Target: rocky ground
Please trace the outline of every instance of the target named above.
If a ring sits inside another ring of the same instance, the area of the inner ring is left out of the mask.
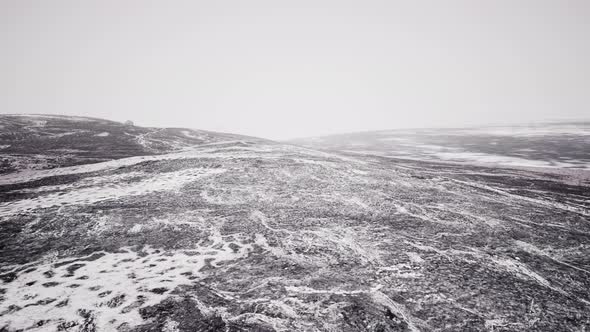
[[[400,159],[369,154],[330,152],[254,139],[211,134],[210,141],[190,142],[169,150],[100,156],[99,162],[6,170],[0,177],[0,331],[489,331],[587,331],[590,327],[590,175],[587,170],[549,171],[545,169],[492,167]],[[10,153],[28,154],[13,139]],[[121,127],[124,134],[149,129]],[[104,144],[117,150],[118,141]]]
[[[561,169],[590,169],[590,122],[554,122],[523,125],[461,128],[395,130],[363,132],[293,140],[292,143],[319,149],[326,149],[334,151],[345,151],[351,153],[368,154],[410,159],[475,164],[493,167],[515,167],[528,166]]]
[[[147,128],[100,119],[91,118],[48,115],[0,115],[0,174],[31,169],[49,169],[58,167],[87,164],[134,156],[155,155],[179,150],[187,147],[216,142],[247,138],[243,136],[180,128]]]

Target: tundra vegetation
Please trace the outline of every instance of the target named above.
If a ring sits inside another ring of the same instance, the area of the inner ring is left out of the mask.
[[[590,274],[589,171],[581,168],[562,169],[490,166],[337,150],[327,146],[306,147],[235,135],[183,129],[144,128],[97,119],[41,116],[1,116],[0,121],[1,168],[0,183],[0,331],[505,331],[584,331],[590,327]]]

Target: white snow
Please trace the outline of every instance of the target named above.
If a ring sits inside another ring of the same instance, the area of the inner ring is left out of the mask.
[[[20,183],[32,181],[47,177],[74,174],[80,174],[115,169],[138,164],[145,161],[166,160],[172,160],[194,158],[204,157],[227,158],[234,158],[239,155],[242,158],[259,158],[260,156],[255,153],[250,152],[272,151],[272,147],[260,147],[260,149],[251,151],[244,147],[235,146],[233,151],[225,153],[215,146],[222,144],[233,144],[237,141],[228,141],[226,142],[221,142],[188,148],[182,151],[159,155],[144,156],[140,156],[125,158],[98,163],[50,169],[36,170],[27,170],[0,176],[0,185]]]
[[[77,131],[72,131],[59,133],[53,134],[49,137],[55,138],[58,138],[73,135],[88,132],[85,130],[79,130]]]
[[[440,159],[452,161],[473,162],[487,164],[498,164],[510,166],[537,167],[547,167],[549,168],[554,167],[558,168],[577,167],[581,167],[586,169],[590,169],[590,165],[581,166],[578,164],[570,162],[534,160],[509,156],[505,156],[492,154],[469,152],[437,152],[433,154]]]
[[[135,224],[130,230],[129,228],[129,232],[132,233],[137,233],[141,231],[143,227],[143,225],[141,224]]]
[[[346,202],[357,206],[362,208],[363,209],[369,209],[370,207],[370,206],[366,204],[363,200],[358,197],[350,197],[350,198],[343,200]]]
[[[559,135],[590,135],[590,129],[578,124],[554,123],[556,124],[544,124],[525,126],[499,126],[457,130],[457,133],[461,135],[466,134],[478,134],[502,136],[536,136]]]
[[[142,195],[153,192],[177,190],[188,183],[204,176],[222,173],[226,170],[220,169],[193,168],[174,172],[152,174],[135,172],[125,174],[86,178],[73,185],[52,186],[40,187],[38,191],[57,191],[32,198],[0,203],[0,215],[9,215],[35,209],[45,208],[56,206],[79,204],[90,204],[100,201],[115,199],[126,196]],[[127,183],[123,180],[128,180],[140,176],[140,180]]]
[[[412,262],[419,264],[423,263],[424,261],[421,256],[417,253],[413,252],[406,252],[406,254]]]
[[[17,305],[23,309],[0,317],[0,327],[6,324],[12,329],[26,329],[32,327],[35,322],[42,320],[51,321],[39,328],[32,328],[31,331],[44,331],[54,329],[62,321],[80,321],[81,317],[77,313],[78,309],[94,310],[98,331],[113,331],[124,322],[132,326],[140,324],[142,320],[138,313],[139,307],[157,304],[165,298],[171,296],[170,292],[180,285],[189,285],[195,282],[188,277],[201,275],[200,270],[209,263],[214,267],[220,262],[232,261],[246,257],[253,248],[250,244],[241,244],[238,250],[233,250],[228,245],[233,242],[227,241],[218,232],[212,234],[208,245],[196,245],[193,250],[162,251],[147,247],[143,249],[144,256],[125,248],[119,253],[107,253],[96,260],[71,262],[85,265],[75,271],[73,276],[68,276],[67,268],[68,264],[55,268],[53,264],[68,261],[72,258],[66,258],[56,261],[39,261],[34,263],[36,270],[27,273],[21,272],[16,280],[12,281],[4,296],[5,300],[0,303],[0,312],[7,310],[10,305]],[[122,295],[122,305],[113,307],[107,305],[108,301]],[[56,299],[47,305],[42,304],[26,306],[45,299]],[[166,289],[161,295],[149,290],[162,287]],[[68,299],[67,305],[59,307],[55,304]],[[55,275],[50,278],[42,273],[52,271]],[[55,286],[42,286],[48,282],[58,282]],[[103,292],[110,292],[102,297],[98,296]],[[88,279],[77,279],[86,275]],[[27,286],[32,281],[33,285]]]
[[[191,133],[191,132],[187,130],[184,130],[180,132],[185,136],[189,138],[198,139],[202,139],[205,138],[201,135],[196,136]]]

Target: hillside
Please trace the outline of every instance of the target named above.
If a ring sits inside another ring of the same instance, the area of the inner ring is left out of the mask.
[[[452,128],[418,129],[373,131],[297,139],[289,142],[318,149],[359,154],[366,154],[408,159],[475,164],[490,166],[533,167],[568,169],[590,169],[590,122],[555,122],[524,125]]]
[[[61,155],[53,148],[86,151],[72,153],[76,162],[58,168],[36,169],[27,165],[0,176],[0,331],[489,331],[583,331],[590,328],[590,194],[587,171],[548,173],[541,169],[515,169],[390,158],[373,154],[327,152],[257,139],[207,133],[206,139],[191,139],[180,129],[157,129],[126,126],[100,120],[46,120],[52,129],[22,125],[29,119],[3,118],[4,129],[10,126],[13,137],[37,136],[76,131],[75,139],[65,140],[66,135],[50,139],[51,148],[37,149],[38,138],[4,140],[6,155],[33,155],[41,159]],[[58,126],[65,121],[74,129]],[[189,131],[192,137],[205,132]]]
[[[92,118],[49,115],[0,115],[0,174],[29,169],[48,169],[58,167],[93,163],[135,156],[162,154],[197,145],[244,138],[243,136],[180,128],[150,128],[128,125],[112,121]]]

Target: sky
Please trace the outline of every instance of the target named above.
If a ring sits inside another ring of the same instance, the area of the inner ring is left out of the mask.
[[[317,0],[181,1],[71,0],[0,0],[0,114],[43,113],[98,117],[120,121],[131,120],[138,125],[194,128],[281,139],[357,131],[402,128],[463,126],[590,118],[590,1],[546,0],[451,0],[375,1]]]

